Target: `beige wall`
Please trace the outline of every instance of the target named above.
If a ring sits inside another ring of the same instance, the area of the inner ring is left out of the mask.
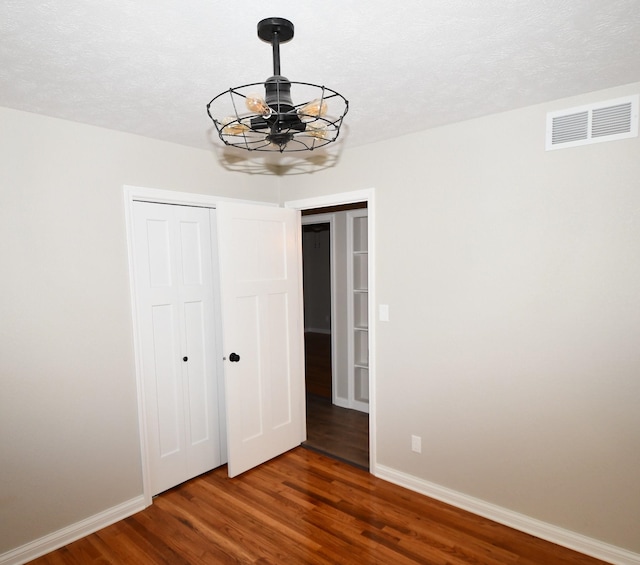
[[[2,264],[0,311],[0,554],[142,494],[122,185],[126,184],[280,202],[371,187],[376,187],[377,299],[390,306],[390,323],[377,323],[377,455],[381,464],[608,543],[639,552],[640,498],[636,480],[640,474],[640,351],[640,261],[640,139],[634,139],[545,153],[544,120],[547,111],[639,92],[639,84],[449,126],[347,151],[335,168],[304,176],[282,177],[278,196],[275,177],[232,173],[220,167],[213,153],[0,108],[0,257]],[[423,437],[423,455],[410,453],[410,433]]]
[[[2,268],[0,314],[0,554],[140,495],[142,490],[123,195],[124,184],[268,201],[277,201],[276,178],[231,173],[219,167],[214,152],[201,151],[121,133],[0,108],[0,256]]]
[[[640,553],[640,488],[640,377],[640,138],[544,152],[545,112],[640,92],[638,84],[474,120],[345,151],[337,167],[309,176],[282,177],[280,200],[285,201],[374,187],[376,191],[376,283],[378,303],[390,304],[390,323],[377,323],[377,463],[610,544]],[[422,455],[410,452],[410,434],[422,436]]]

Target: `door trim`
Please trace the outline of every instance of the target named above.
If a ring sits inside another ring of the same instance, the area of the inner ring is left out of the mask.
[[[146,426],[146,410],[144,402],[144,390],[142,377],[140,325],[137,312],[135,281],[135,271],[133,237],[133,203],[138,201],[187,206],[197,206],[215,209],[217,204],[222,201],[270,206],[278,206],[274,203],[243,200],[217,196],[124,185],[123,190],[130,289],[130,304],[132,316],[133,340],[138,414],[138,418],[143,494],[144,505],[148,508],[152,503],[152,494],[150,479],[150,466],[148,454],[148,434]],[[224,384],[224,365],[220,358],[218,367],[220,386]],[[226,430],[223,424],[221,431],[221,445],[226,449]],[[224,403],[223,389],[219,395],[219,401]],[[216,314],[218,317],[220,304],[216,304]],[[213,242],[216,255],[217,253],[217,241]],[[218,339],[221,337],[217,331]]]
[[[377,319],[374,314],[376,301],[375,256],[375,221],[376,217],[375,210],[375,188],[370,188],[356,191],[333,194],[297,200],[285,201],[284,207],[302,210],[362,202],[367,202],[368,214],[368,277],[369,291],[368,295],[369,327],[368,335],[369,357],[369,465],[370,473],[376,475],[376,352],[375,348]]]

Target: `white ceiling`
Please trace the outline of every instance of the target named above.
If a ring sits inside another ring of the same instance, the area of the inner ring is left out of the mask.
[[[230,87],[264,80],[272,74],[271,47],[256,37],[256,22],[266,17],[285,17],[295,23],[295,39],[281,47],[282,73],[291,80],[323,84],[340,92],[351,102],[340,142],[351,147],[453,122],[640,80],[640,0],[372,0],[365,2],[342,0],[241,0],[1,0],[0,5],[0,105],[202,148],[217,146],[205,106],[213,96]]]

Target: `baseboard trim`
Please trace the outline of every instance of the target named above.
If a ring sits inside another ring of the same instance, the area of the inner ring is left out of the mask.
[[[348,399],[340,398],[341,397],[336,397],[332,399],[332,403],[337,406],[342,408],[346,408],[350,409],[351,407],[349,403]]]
[[[136,513],[145,508],[144,497],[141,495],[76,523],[0,555],[0,565],[21,565],[66,545]]]
[[[504,508],[427,481],[376,463],[375,468],[375,476],[424,495],[510,527],[556,544],[602,560],[615,565],[640,565],[640,554],[635,553],[585,536]]]

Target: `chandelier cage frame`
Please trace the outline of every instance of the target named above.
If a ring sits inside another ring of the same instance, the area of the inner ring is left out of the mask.
[[[325,86],[306,82],[290,81],[280,74],[280,61],[279,46],[292,38],[294,34],[293,24],[282,18],[268,18],[258,23],[258,35],[262,40],[273,44],[273,75],[264,82],[257,82],[231,88],[215,96],[207,105],[207,112],[213,123],[222,142],[226,145],[251,151],[286,152],[312,151],[336,141],[349,106],[347,99],[336,91]],[[296,92],[304,102],[293,104],[291,92],[293,88]]]

